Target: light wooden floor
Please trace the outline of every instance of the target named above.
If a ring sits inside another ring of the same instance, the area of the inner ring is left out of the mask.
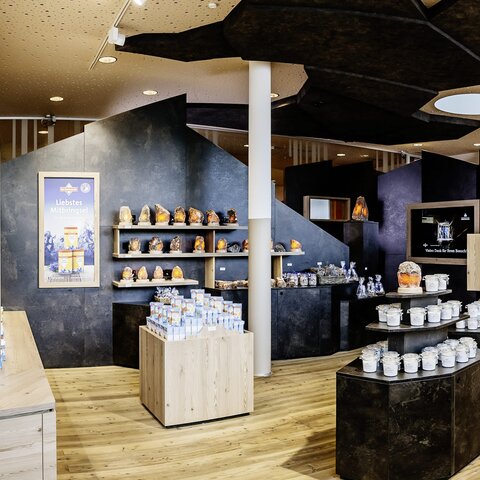
[[[46,370],[57,403],[58,480],[110,479],[159,480],[201,480],[228,479],[256,480],[313,479],[324,480],[339,479],[334,473],[335,465],[335,371],[356,357],[356,352],[337,354],[330,357],[274,362],[272,377],[255,379],[255,412],[251,415],[186,427],[165,429],[140,404],[138,396],[138,371],[119,367],[105,367]],[[480,476],[480,458],[468,466],[453,478],[457,480],[478,480]]]

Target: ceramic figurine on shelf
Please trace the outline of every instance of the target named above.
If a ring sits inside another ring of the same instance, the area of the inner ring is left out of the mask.
[[[248,239],[244,239],[246,240],[243,240],[242,245],[242,251],[244,252],[248,252],[249,250],[249,243]]]
[[[172,280],[179,280],[184,278],[183,270],[178,266],[175,266],[172,271]]]
[[[385,293],[385,291],[383,285],[381,281],[382,276],[380,274],[376,274],[375,277],[375,294],[378,295],[384,295]]]
[[[352,214],[352,220],[363,221],[368,221],[369,213],[365,198],[363,196],[359,196],[356,201]]]
[[[154,254],[159,254],[163,253],[163,241],[158,237],[153,236],[149,243],[149,253]]]
[[[149,226],[151,225],[150,218],[150,209],[148,205],[144,205],[142,208],[139,218],[138,225],[141,226]]]
[[[133,271],[131,267],[124,267],[124,268],[122,272],[121,280],[125,282],[129,282],[133,281],[134,275],[133,276]]]
[[[219,216],[217,214],[214,210],[210,209],[206,211],[207,219],[207,225],[212,226],[219,226],[220,222]]]
[[[232,253],[239,253],[240,251],[240,244],[237,242],[231,242],[233,243],[229,243],[227,247],[227,252]]]
[[[230,208],[227,212],[227,216],[224,221],[225,224],[230,225],[238,225],[238,220],[236,211],[234,208]]]
[[[138,270],[137,275],[137,282],[144,282],[149,281],[148,277],[148,273],[146,268],[147,267],[143,266]]]
[[[133,218],[130,208],[127,206],[122,206],[121,208],[120,206],[119,217],[119,226],[122,227],[130,227],[132,226]]]
[[[163,270],[161,266],[156,266],[153,275],[153,279],[158,280],[164,280]]]
[[[219,238],[217,242],[216,248],[216,252],[219,253],[227,253],[227,240],[224,238]]]
[[[302,250],[302,244],[298,241],[294,239],[291,239],[290,244],[290,251],[293,252],[301,252]]]
[[[179,226],[185,226],[186,224],[186,215],[185,210],[182,206],[177,206],[174,211],[174,225]]]
[[[129,240],[128,254],[141,254],[141,245],[140,241],[138,237],[134,237]]]
[[[286,250],[285,245],[284,245],[281,243],[276,243],[274,246],[274,251],[277,252],[286,252]]]
[[[196,236],[194,244],[194,248],[193,253],[205,253],[205,241],[203,236]]]
[[[357,281],[359,280],[358,275],[356,271],[356,262],[350,262],[350,265],[347,274],[347,279],[350,281]]]
[[[182,251],[181,240],[179,236],[176,236],[171,240],[170,245],[170,253],[181,253]]]
[[[284,278],[280,277],[277,277],[276,280],[276,287],[279,288],[286,288],[287,286],[287,284]]]
[[[376,294],[375,289],[375,285],[373,279],[373,277],[368,277],[367,287],[366,288],[367,292],[367,296],[372,297],[374,297]]]
[[[170,220],[170,212],[162,206],[159,204],[155,204],[155,225],[158,226],[165,226],[169,224]]]
[[[359,286],[358,284],[356,295],[358,299],[368,298],[367,297],[367,293],[366,288],[364,284],[365,279],[363,278],[365,277],[361,277],[357,280],[359,281]]]
[[[203,212],[199,210],[192,207],[190,207],[188,212],[188,218],[189,224],[195,226],[202,225],[203,223],[204,217]]]

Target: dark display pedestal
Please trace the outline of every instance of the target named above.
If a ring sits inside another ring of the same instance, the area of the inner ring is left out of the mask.
[[[372,276],[378,272],[379,233],[379,226],[378,222],[368,221],[348,221],[343,224],[343,242],[348,245],[350,249],[350,258],[357,261],[357,271],[363,276],[364,269],[368,267],[368,275]]]
[[[438,297],[448,295],[452,293],[452,289],[449,289],[436,292],[425,292],[421,294],[417,294],[411,295],[400,294],[396,292],[390,292],[386,294],[387,303],[401,303],[401,307],[404,311],[404,315],[408,309],[415,307],[424,307],[430,305],[437,304],[438,300]]]

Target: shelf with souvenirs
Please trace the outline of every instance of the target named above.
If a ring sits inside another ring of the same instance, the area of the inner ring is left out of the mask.
[[[126,206],[120,207],[119,224],[113,226],[113,258],[117,259],[166,261],[172,259],[197,259],[201,258],[205,260],[205,287],[215,287],[215,258],[229,258],[248,257],[248,239],[244,239],[241,243],[237,241],[228,242],[224,236],[217,238],[216,231],[248,230],[247,226],[239,225],[236,210],[232,208],[228,209],[227,214],[224,218],[213,210],[207,210],[205,214],[198,209],[190,208],[187,213],[183,207],[176,207],[172,216],[169,211],[156,203],[153,224],[149,205],[143,205],[138,221],[135,225],[130,208]],[[113,281],[113,285],[118,288],[162,286],[198,285],[198,281],[181,277],[169,279],[165,279],[161,272],[162,268],[157,265],[152,279],[148,277],[146,267],[142,266],[137,273],[132,267],[126,266],[123,270],[121,279]],[[273,264],[273,270],[281,276],[283,267],[282,262],[283,257],[295,255],[304,255],[300,242],[291,239],[289,252],[283,244],[270,245]],[[156,235],[150,238],[148,233],[152,230],[165,232],[163,239]],[[206,231],[206,235],[182,235],[187,231]],[[125,240],[125,235],[133,231],[137,233]],[[182,232],[176,235],[177,231]]]

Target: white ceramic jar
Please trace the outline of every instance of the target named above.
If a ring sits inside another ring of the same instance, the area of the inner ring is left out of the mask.
[[[472,330],[478,329],[478,318],[476,317],[469,317],[467,320],[467,329]]]
[[[363,370],[364,372],[371,373],[375,372],[377,369],[378,364],[378,360],[375,351],[371,350],[363,350],[361,355],[360,358],[362,360]]]
[[[471,317],[477,317],[479,313],[479,305],[475,303],[471,303],[467,305],[467,307],[468,315]]]
[[[437,276],[435,275],[425,275],[424,278],[425,284],[425,288],[426,292],[437,292],[439,289],[439,280]]]
[[[456,348],[456,361],[459,363],[463,363],[468,362],[469,356],[468,350],[469,350],[465,344],[459,344]]]
[[[460,341],[456,339],[446,339],[444,342],[444,344],[449,346],[454,349],[459,345]]]
[[[435,370],[438,359],[437,353],[434,351],[423,351],[420,356],[421,356],[422,362],[422,369],[426,371],[428,371]]]
[[[441,320],[451,320],[452,318],[452,307],[450,304],[446,303],[445,303],[441,305]]]
[[[376,307],[376,309],[378,312],[378,318],[379,322],[385,323],[387,320],[386,311],[392,306],[388,304],[381,304]]]
[[[460,321],[455,324],[457,329],[462,329],[466,328],[466,321],[464,320],[462,320]]]
[[[420,355],[419,355],[415,353],[407,353],[402,356],[402,358],[404,366],[404,371],[407,373],[417,373],[420,360]]]
[[[371,345],[367,345],[363,350],[362,348],[362,355],[369,352],[374,352],[377,359],[378,361],[381,357],[381,354],[382,352],[380,347],[375,344],[369,344]]]
[[[383,366],[383,372],[385,376],[392,377],[398,375],[399,363],[399,359],[394,357],[386,357],[384,356],[382,360]]]
[[[387,326],[393,327],[401,325],[400,324],[403,313],[401,309],[397,308],[390,308],[386,311],[387,321]]]
[[[384,352],[388,351],[388,340],[385,340],[381,341],[377,341],[375,345],[380,348],[381,352],[381,354],[382,356]]]
[[[460,339],[460,343],[466,345],[468,350],[468,354],[469,358],[474,358],[476,357],[477,349],[477,343],[473,338],[469,337],[463,337],[461,338]]]
[[[421,307],[411,307],[407,312],[409,313],[410,317],[410,324],[413,326],[420,326],[424,324],[426,315],[426,311],[425,308]]]
[[[425,308],[427,309],[427,314],[428,322],[431,323],[436,323],[440,322],[441,317],[442,307],[438,305],[429,305]]]
[[[460,314],[462,302],[457,300],[450,300],[446,302],[446,303],[451,305],[452,309],[452,317],[458,317]]]
[[[448,285],[449,280],[449,276],[450,275],[446,274],[438,273],[440,274],[435,274],[438,280],[438,290],[446,290]]]
[[[449,347],[450,346],[446,346],[440,350],[440,359],[442,367],[449,368],[454,367],[456,362],[456,351]]]

